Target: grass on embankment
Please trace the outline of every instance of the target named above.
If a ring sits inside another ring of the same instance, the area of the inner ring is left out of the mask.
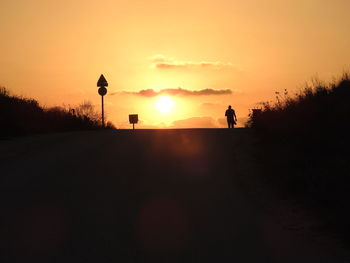
[[[278,191],[303,202],[310,207],[323,214],[324,218],[329,221],[330,225],[341,230],[345,238],[349,241],[350,230],[347,226],[350,216],[348,212],[348,206],[350,202],[350,134],[349,124],[350,120],[350,78],[349,74],[344,74],[340,80],[329,84],[324,84],[318,80],[312,87],[307,87],[294,97],[289,97],[286,91],[284,98],[278,95],[276,104],[264,103],[260,112],[250,117],[247,125],[253,128],[260,138],[259,156],[264,172],[266,181]]]
[[[33,134],[38,133],[61,132],[67,131],[86,130],[97,129],[102,128],[100,122],[96,116],[91,104],[86,102],[82,104],[73,112],[62,107],[42,108],[36,100],[12,95],[4,87],[0,87],[0,137],[8,137]],[[107,128],[113,128],[113,125],[109,123]]]

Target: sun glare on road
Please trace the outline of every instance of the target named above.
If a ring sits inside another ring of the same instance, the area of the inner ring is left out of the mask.
[[[173,110],[174,106],[174,103],[172,99],[168,96],[161,96],[161,97],[157,99],[156,103],[156,107],[160,113],[164,114],[168,114],[169,113]]]

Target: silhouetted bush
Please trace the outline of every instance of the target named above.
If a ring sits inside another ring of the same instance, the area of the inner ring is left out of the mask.
[[[340,80],[327,85],[315,80],[312,87],[307,87],[294,97],[290,97],[285,93],[282,99],[278,93],[276,104],[264,103],[260,112],[251,117],[247,125],[255,130],[260,139],[261,151],[259,155],[265,174],[265,179],[278,189],[320,207],[327,215],[335,218],[338,222],[350,219],[347,215],[346,208],[350,199],[350,150],[349,124],[350,118],[350,80],[349,75],[345,73]]]
[[[0,87],[0,137],[15,136],[39,133],[57,132],[96,129],[102,128],[97,116],[96,112],[94,112],[92,104],[88,102],[85,102],[77,107],[77,113],[73,113],[66,109],[61,107],[54,107],[46,109],[42,108],[36,100],[15,96],[11,96],[8,90],[3,87]],[[107,128],[115,128],[110,122]]]

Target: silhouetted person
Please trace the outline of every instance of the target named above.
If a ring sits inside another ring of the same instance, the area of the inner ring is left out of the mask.
[[[231,107],[231,105],[229,105],[227,111],[226,109],[225,115],[227,118],[228,128],[234,128],[235,123],[236,125],[237,118],[235,112]]]

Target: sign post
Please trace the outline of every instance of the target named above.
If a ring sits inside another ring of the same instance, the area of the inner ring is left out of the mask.
[[[138,123],[138,114],[130,114],[129,117],[129,121],[131,125],[132,123],[133,127],[133,131],[135,128],[135,126],[133,126]]]
[[[101,94],[102,104],[101,102],[102,108],[102,127],[105,127],[104,116],[104,97],[107,93],[107,91],[106,87],[108,87],[108,83],[102,73],[97,83],[97,87],[99,87],[98,92],[100,96]]]

